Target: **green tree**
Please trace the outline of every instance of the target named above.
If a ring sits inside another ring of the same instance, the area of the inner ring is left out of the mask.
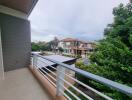
[[[39,41],[40,42],[34,43],[36,42],[32,42],[31,45],[32,51],[50,51],[51,50],[50,43],[49,41],[48,43]]]
[[[132,4],[129,4],[125,6],[122,4],[119,5],[119,6],[113,9],[114,18],[114,22],[113,23],[108,25],[104,32],[105,36],[105,39],[101,40],[99,45],[97,46],[96,51],[92,54],[90,58],[92,62],[97,64],[101,68],[106,69],[106,71],[107,73],[109,69],[109,74],[108,72],[106,76],[104,73],[103,77],[104,76],[115,81],[118,81],[125,84],[131,85],[132,81],[131,75],[132,75],[132,38]],[[113,74],[111,75],[110,73],[112,72]]]
[[[56,50],[58,46],[59,41],[57,37],[55,37],[51,42],[50,40],[50,45],[52,50],[54,51],[52,52],[56,52]]]
[[[99,75],[117,82],[131,86],[132,86],[132,4],[128,4],[125,6],[122,4],[119,5],[119,6],[113,9],[114,21],[112,24],[108,24],[107,28],[104,30],[104,34],[105,38],[104,39],[99,41],[99,43],[96,48],[94,52],[90,57],[91,63],[92,64],[88,66],[84,66],[80,64],[80,68],[86,70],[95,74]],[[117,92],[112,93],[114,94],[109,94],[110,96],[113,95],[119,100],[128,99],[126,98],[131,99],[121,94],[117,94]],[[98,89],[102,89],[106,90],[102,92],[108,92],[107,89],[100,85],[96,83],[91,81],[92,84]],[[86,82],[89,83],[89,82],[90,81]]]
[[[31,45],[31,50],[34,51],[39,51],[40,49],[39,45],[38,45],[34,42],[32,42]]]
[[[65,51],[64,50],[62,47],[58,47],[58,49],[61,53]]]

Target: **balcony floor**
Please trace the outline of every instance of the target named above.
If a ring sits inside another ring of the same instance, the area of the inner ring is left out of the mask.
[[[5,80],[0,80],[0,100],[51,100],[51,99],[44,89],[43,88],[29,70],[28,68],[24,68],[22,69],[15,70],[13,71],[5,72]]]

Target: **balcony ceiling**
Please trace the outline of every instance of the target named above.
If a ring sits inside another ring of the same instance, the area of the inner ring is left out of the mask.
[[[0,0],[0,5],[2,5],[16,10],[20,11],[29,15],[34,7],[38,0]]]

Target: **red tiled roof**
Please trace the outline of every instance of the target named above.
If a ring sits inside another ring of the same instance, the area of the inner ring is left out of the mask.
[[[59,41],[62,42],[75,42],[76,41],[87,44],[94,44],[94,42],[90,42],[84,41],[78,39],[72,38],[66,38]]]
[[[78,39],[68,38],[66,38],[60,41],[67,42],[80,41]]]

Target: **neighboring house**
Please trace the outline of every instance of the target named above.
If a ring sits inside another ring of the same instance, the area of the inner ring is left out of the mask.
[[[59,42],[59,43],[58,47],[62,47],[64,49],[64,53],[66,53],[72,55],[78,55],[84,57],[86,57],[89,52],[93,51],[93,47],[94,43],[90,42],[87,42],[76,39],[70,38],[66,38],[62,40]]]

